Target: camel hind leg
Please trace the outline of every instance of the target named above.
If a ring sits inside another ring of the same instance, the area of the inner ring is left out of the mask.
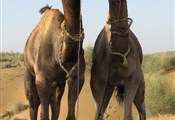
[[[138,90],[138,89],[140,82],[139,74],[137,73],[133,75],[129,78],[125,80],[125,85],[124,83],[125,87],[125,91],[124,89],[125,93],[124,96],[125,100],[124,103],[125,107],[124,116],[124,120],[133,120],[132,115],[132,104],[134,101],[134,99]]]
[[[145,85],[143,75],[143,73],[141,77],[142,77],[142,78],[140,82],[140,84],[137,92],[134,100],[134,103],[137,109],[139,114],[140,120],[146,120],[146,113],[144,100],[145,90]]]
[[[60,107],[61,99],[63,95],[65,87],[65,82],[63,83],[58,85],[52,86],[50,96],[50,102],[52,114],[51,120],[58,120],[59,115],[60,111]]]
[[[27,70],[26,69],[24,80],[24,85],[26,97],[28,99],[29,103],[29,107],[30,119],[33,120],[37,120],[37,115],[38,109],[40,102],[36,88],[35,81],[35,77]]]
[[[41,71],[37,71],[36,76],[36,86],[40,100],[41,108],[40,119],[43,120],[49,120],[49,101],[50,93],[52,82],[45,76],[48,76]]]
[[[97,82],[95,84],[95,85],[91,85],[91,87],[92,93],[96,103],[96,111],[95,120],[103,120],[103,116],[106,109],[108,105],[110,99],[112,95],[114,87],[109,85],[103,84],[103,87],[97,84],[96,84]],[[93,80],[92,79],[91,84],[94,84]]]
[[[98,74],[101,76],[97,76],[99,75],[95,72],[94,66],[92,67],[91,76],[90,84],[91,88],[91,91],[96,104],[96,109],[95,120],[103,120],[103,115],[108,105],[110,99],[112,95],[114,88],[114,86],[111,86],[111,85],[107,83],[108,77],[105,77],[109,75],[106,75],[106,71],[104,74]],[[105,75],[103,76],[100,75]],[[97,71],[99,71],[98,69]]]

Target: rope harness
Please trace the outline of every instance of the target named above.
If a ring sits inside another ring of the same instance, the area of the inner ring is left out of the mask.
[[[79,63],[78,62],[77,60],[77,62],[71,69],[70,71],[67,70],[63,64],[61,59],[63,44],[63,42],[79,42],[80,45],[81,41],[83,41],[84,37],[84,33],[82,29],[82,33],[80,30],[80,34],[71,34],[66,30],[65,25],[65,21],[63,21],[61,25],[61,31],[62,29],[61,34],[61,39],[62,37],[61,41],[59,53],[59,62],[60,66],[64,71],[66,74],[66,78],[70,78],[70,76]],[[66,40],[66,37],[68,37],[72,40],[67,41],[69,40]],[[78,56],[78,60],[79,60],[79,54]],[[79,53],[79,50],[78,51]]]
[[[133,21],[131,18],[125,18],[123,19],[119,19],[112,21],[107,21],[107,24],[114,24],[119,22],[128,21],[128,27],[125,28],[119,27],[120,31],[114,31],[110,29],[110,32],[113,34],[118,34],[116,35],[124,37],[128,34],[130,26],[132,25]]]
[[[82,31],[79,32],[81,33],[77,34],[71,34],[66,30],[65,25],[65,20],[64,20],[61,25],[61,31],[62,29],[61,34],[62,37],[66,37],[66,36],[72,39],[70,40],[72,41],[66,41],[69,42],[79,42],[83,41],[84,37],[84,32],[82,28]],[[79,29],[81,30],[81,28]],[[63,40],[65,40],[64,38]]]

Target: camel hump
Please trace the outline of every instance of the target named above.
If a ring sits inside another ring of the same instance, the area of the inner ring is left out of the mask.
[[[47,5],[41,8],[39,12],[42,14],[47,10],[49,9],[50,10],[52,6],[49,6],[47,3]]]

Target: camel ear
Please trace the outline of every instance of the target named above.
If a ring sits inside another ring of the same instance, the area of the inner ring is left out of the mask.
[[[49,6],[47,3],[46,6],[42,7],[39,12],[42,14],[48,9],[50,10],[52,6]]]
[[[59,11],[60,14],[58,15],[57,20],[59,21],[63,21],[64,19],[64,15]]]

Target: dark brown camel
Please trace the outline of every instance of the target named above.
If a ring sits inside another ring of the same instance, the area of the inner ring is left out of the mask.
[[[24,78],[25,90],[26,96],[29,102],[30,116],[31,120],[36,120],[37,116],[38,106],[41,105],[41,111],[40,116],[41,120],[49,120],[49,105],[50,103],[52,116],[51,117],[52,120],[57,120],[59,115],[60,109],[60,104],[62,96],[63,95],[66,81],[68,82],[68,109],[67,120],[75,120],[75,104],[84,82],[85,63],[84,56],[84,51],[82,47],[82,44],[84,36],[83,31],[80,10],[80,0],[62,0],[63,7],[64,11],[64,15],[57,9],[51,9],[48,5],[40,10],[42,16],[40,21],[30,35],[27,41],[24,51],[24,59],[26,68],[25,79]],[[81,66],[81,68],[78,67]]]
[[[146,120],[145,104],[144,101],[145,86],[143,73],[141,68],[142,58],[142,50],[140,45],[135,35],[129,28],[132,22],[132,19],[128,18],[127,8],[127,4],[126,0],[109,0],[109,13],[108,20],[98,37],[95,44],[93,54],[93,63],[91,71],[91,80],[90,82],[92,93],[96,103],[96,113],[95,120],[104,120],[103,115],[106,108],[113,93],[113,91],[117,91],[118,100],[123,100],[125,108],[124,115],[124,120],[132,120],[132,116],[131,111],[133,101],[139,113],[140,120]]]

